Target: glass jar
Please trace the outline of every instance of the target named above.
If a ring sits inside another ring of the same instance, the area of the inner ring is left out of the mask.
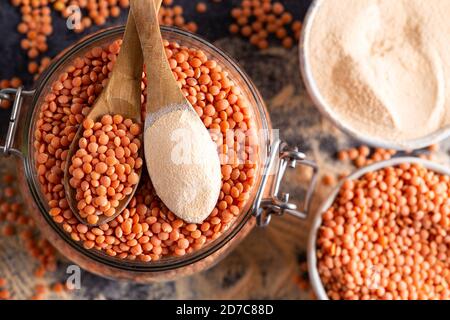
[[[303,218],[308,209],[317,174],[317,167],[295,148],[291,148],[274,137],[266,107],[256,87],[242,70],[231,58],[208,42],[191,33],[174,28],[162,27],[162,34],[166,40],[175,41],[184,46],[203,50],[207,56],[215,60],[228,72],[230,77],[238,86],[251,106],[260,138],[259,163],[256,175],[257,179],[246,205],[232,225],[217,238],[200,249],[181,257],[169,257],[150,262],[130,261],[111,257],[98,250],[88,250],[70,237],[48,214],[49,207],[39,184],[33,146],[35,127],[41,103],[50,89],[50,85],[75,57],[82,55],[94,47],[109,44],[122,37],[125,27],[114,27],[89,36],[59,54],[44,74],[40,77],[34,90],[26,91],[20,89],[5,89],[0,92],[0,99],[8,99],[14,101],[5,143],[0,148],[4,155],[13,155],[20,158],[18,169],[19,182],[24,200],[38,227],[49,241],[67,258],[90,272],[110,278],[130,280],[143,283],[147,282],[168,280],[198,272],[210,267],[224,257],[257,225],[268,225],[272,214],[280,215],[287,213]],[[303,212],[297,210],[297,206],[289,202],[288,194],[279,195],[279,188],[287,166],[293,167],[297,164],[312,167],[314,172],[304,202]]]

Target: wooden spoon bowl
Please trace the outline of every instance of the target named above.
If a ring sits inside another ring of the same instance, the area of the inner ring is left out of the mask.
[[[121,49],[110,78],[107,85],[101,93],[85,119],[91,119],[95,122],[99,121],[102,116],[120,114],[126,119],[128,118],[142,127],[141,108],[141,87],[143,64],[143,57],[135,22],[132,14],[129,15]],[[97,224],[89,224],[80,214],[77,206],[76,191],[70,184],[70,177],[69,168],[71,164],[73,156],[79,148],[79,141],[83,134],[84,129],[81,124],[70,146],[67,157],[67,163],[65,169],[63,182],[65,191],[69,206],[79,220],[84,224],[91,226],[98,226],[113,220],[124,210],[134,195],[139,183],[134,186],[132,193],[126,196],[119,204],[114,215],[109,217],[100,214]],[[143,145],[141,145],[140,152],[140,157],[143,158]],[[141,177],[142,167],[135,172]]]

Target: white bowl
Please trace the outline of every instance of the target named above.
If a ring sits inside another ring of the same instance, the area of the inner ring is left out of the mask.
[[[338,184],[332,191],[316,212],[313,218],[309,233],[307,249],[308,270],[311,284],[313,290],[318,299],[323,300],[327,300],[329,299],[323,286],[317,267],[316,244],[317,234],[319,229],[322,224],[322,214],[332,205],[342,186],[345,180],[355,180],[370,172],[377,171],[386,167],[396,166],[405,163],[410,163],[419,164],[426,168],[441,174],[450,175],[450,169],[444,166],[431,161],[413,157],[401,157],[375,163],[362,168],[356,171]]]
[[[359,132],[353,128],[347,123],[342,122],[336,115],[333,109],[325,100],[321,94],[313,75],[308,54],[309,50],[309,39],[311,35],[311,31],[316,14],[322,2],[328,0],[314,0],[310,6],[304,20],[301,38],[300,39],[299,48],[300,70],[307,90],[313,102],[323,115],[329,119],[339,128],[346,133],[363,142],[369,145],[382,148],[400,150],[412,150],[426,147],[444,140],[450,136],[450,127],[446,127],[426,136],[419,138],[400,142],[386,139],[377,138],[370,135]]]

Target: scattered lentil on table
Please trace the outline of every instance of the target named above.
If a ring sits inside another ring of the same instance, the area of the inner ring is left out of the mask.
[[[116,0],[112,1],[104,0],[58,0],[54,1],[46,0],[11,0],[10,4],[20,9],[21,21],[17,27],[17,31],[25,36],[20,43],[21,48],[26,51],[29,61],[27,67],[28,73],[32,75],[34,80],[49,66],[51,58],[43,55],[48,51],[48,39],[53,33],[53,25],[52,10],[56,11],[65,19],[71,17],[79,19],[79,23],[74,23],[73,31],[80,34],[94,25],[101,26],[105,24],[108,18],[118,18],[122,11],[129,9],[129,0]],[[242,0],[240,5],[232,10],[231,14],[235,22],[228,27],[231,33],[241,33],[244,37],[249,38],[250,42],[263,50],[269,46],[269,35],[272,34],[279,39],[284,47],[290,48],[294,45],[294,41],[299,39],[302,25],[300,20],[294,20],[292,14],[286,11],[285,7],[279,2],[272,2],[272,0]],[[183,6],[175,5],[173,0],[164,0],[159,13],[160,23],[164,25],[180,27],[192,32],[197,32],[198,26],[195,21],[186,22]],[[208,9],[207,3],[200,1],[195,6],[197,13],[205,13]],[[9,108],[12,104],[8,101],[0,101],[0,108]],[[212,0],[214,4],[222,1]]]
[[[184,15],[184,10],[182,6],[178,5],[172,6],[171,1],[170,4],[163,5],[160,9],[159,14],[159,18],[160,24],[167,26],[174,26],[182,28],[192,32],[197,32],[198,26],[194,21],[186,22]]]
[[[0,89],[13,88],[17,88],[21,86],[22,85],[22,81],[18,78],[16,77],[11,78],[13,79],[7,80],[9,79],[0,80]],[[11,108],[12,102],[8,100],[0,100],[0,108],[5,109]]]
[[[56,270],[56,263],[57,259],[55,250],[48,241],[41,237],[40,231],[36,227],[33,220],[29,217],[21,202],[15,199],[17,195],[16,188],[16,177],[6,173],[2,178],[4,187],[0,197],[0,223],[2,226],[2,235],[6,237],[18,236],[24,245],[26,251],[39,263],[33,275],[37,278],[43,278],[47,272],[52,272]],[[14,295],[8,288],[8,282],[6,278],[0,278],[0,299],[14,299]],[[40,295],[37,289],[36,292],[32,298],[37,297],[44,298],[42,293]]]
[[[38,75],[42,73],[49,64],[51,59],[42,55],[48,51],[48,39],[53,33],[53,28],[52,9],[60,14],[62,18],[73,20],[73,31],[80,34],[93,25],[101,26],[105,24],[108,18],[115,18],[119,17],[122,11],[129,8],[129,0],[116,0],[112,1],[102,0],[91,0],[87,1],[83,0],[11,0],[10,3],[19,9],[21,16],[21,21],[17,27],[17,31],[25,36],[20,43],[21,48],[26,51],[29,60],[27,70],[36,79]],[[172,6],[174,1],[163,1],[163,6],[160,12],[160,22],[165,25],[171,26],[175,26],[186,29],[192,32],[196,32],[199,26],[194,22],[186,22],[183,13],[183,9],[180,5]],[[11,104],[3,101],[0,105],[5,108]]]
[[[233,34],[240,34],[244,37],[249,39],[250,43],[256,46],[260,49],[266,49],[269,45],[269,36],[272,35],[279,40],[284,47],[290,49],[293,45],[295,40],[299,40],[302,25],[300,21],[294,19],[292,14],[286,10],[283,4],[279,2],[274,2],[271,0],[242,0],[239,6],[232,9],[231,13],[234,23],[229,26],[229,31]]]
[[[197,3],[196,7],[196,11],[199,13],[204,13],[206,12],[208,8],[206,4],[204,2],[201,2]]]

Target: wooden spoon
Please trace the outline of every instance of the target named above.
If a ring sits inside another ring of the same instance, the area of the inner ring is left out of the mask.
[[[144,152],[148,171],[157,195],[170,210],[180,218],[190,223],[200,223],[207,218],[216,205],[221,187],[221,172],[219,156],[215,145],[202,121],[181,90],[173,74],[168,61],[162,38],[156,9],[161,4],[162,0],[135,0],[130,2],[130,8],[135,20],[143,53],[147,76],[147,103],[144,130]],[[173,135],[178,128],[190,135],[187,142],[191,146],[189,151],[191,158],[190,163],[177,163],[179,159],[174,159],[174,150]],[[193,162],[192,159],[209,159],[204,162]],[[170,129],[171,133],[165,134]]]
[[[158,17],[156,13],[156,7],[161,4],[162,0],[139,0],[130,2],[130,9],[134,16],[136,22],[138,34],[144,55],[144,62],[146,66],[148,95],[147,98],[147,113],[145,119],[145,130],[158,119],[156,118],[166,112],[166,108],[172,105],[182,105],[186,109],[195,113],[195,111],[182,93],[173,75],[167,60],[160,30]]]
[[[143,66],[143,58],[135,22],[132,14],[130,12],[128,19],[120,52],[107,85],[103,90],[86,117],[98,122],[103,115],[110,114],[110,115],[119,114],[126,118],[132,119],[136,123],[142,124],[141,113],[141,86]],[[64,186],[69,205],[77,218],[84,224],[92,226],[96,226],[101,225],[110,221],[117,217],[126,207],[136,191],[138,184],[134,185],[133,192],[121,200],[114,215],[110,217],[103,215],[99,216],[99,221],[95,224],[90,224],[80,215],[77,207],[76,190],[72,188],[69,182],[70,178],[69,169],[72,157],[79,148],[78,143],[83,133],[83,127],[81,124],[70,146],[67,158],[67,162],[64,174]],[[142,172],[142,168],[136,171],[140,178]]]

